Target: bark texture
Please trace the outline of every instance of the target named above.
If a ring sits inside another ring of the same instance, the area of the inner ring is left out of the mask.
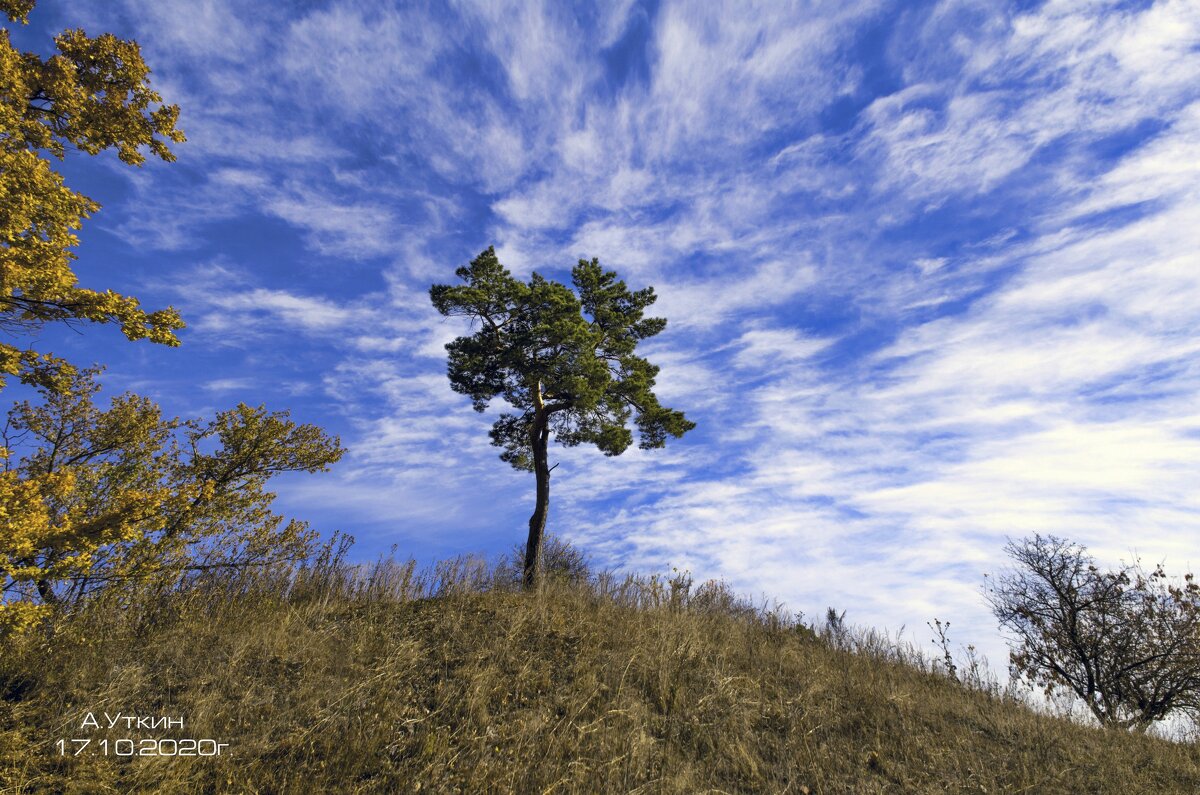
[[[535,421],[530,433],[533,452],[536,483],[536,502],[534,511],[530,518],[524,565],[524,585],[527,590],[536,589],[541,575],[541,550],[548,509],[550,473],[548,463],[548,444],[549,432],[548,415],[544,409],[539,409],[535,416]]]

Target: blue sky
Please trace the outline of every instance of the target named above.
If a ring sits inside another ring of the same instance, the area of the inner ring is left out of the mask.
[[[659,396],[699,425],[667,449],[607,459],[593,451],[556,449],[550,526],[607,565],[648,572],[676,565],[817,616],[834,604],[855,622],[908,630],[923,644],[935,615],[1004,664],[997,633],[979,594],[983,573],[997,569],[1005,539],[1043,530],[1083,541],[1107,564],[1137,553],[1176,572],[1197,563],[1200,496],[1200,6],[1190,0],[1029,2],[787,2],[441,3],[122,0],[106,3],[42,1],[18,41],[31,49],[68,24],[138,39],[163,96],[182,106],[179,162],[129,170],[110,158],[68,160],[69,182],[105,205],[84,231],[78,268],[83,283],[178,307],[189,324],[179,350],[124,342],[113,329],[47,332],[45,348],[109,365],[105,388],[149,393],[174,414],[198,415],[242,401],[284,409],[339,434],[351,452],[331,473],[281,481],[279,506],[322,529],[354,533],[363,560],[390,549],[425,560],[471,551],[494,555],[524,538],[533,480],[500,462],[485,433],[492,420],[447,386],[443,345],[467,327],[434,313],[426,291],[491,244],[514,273],[564,279],[579,257],[598,257],[635,287],[653,284],[669,328],[644,350],[661,368]]]

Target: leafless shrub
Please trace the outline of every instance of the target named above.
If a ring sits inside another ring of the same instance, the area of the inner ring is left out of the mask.
[[[1189,573],[1180,580],[1169,579],[1160,565],[1148,572],[1138,562],[1112,571],[1100,571],[1083,546],[1052,536],[1036,535],[1005,547],[1016,566],[991,580],[984,592],[1001,626],[1014,635],[1010,659],[1012,672],[1051,694],[1064,689],[1078,697],[1101,725],[1142,731],[1175,713],[1195,711],[1200,703],[1200,590]]]

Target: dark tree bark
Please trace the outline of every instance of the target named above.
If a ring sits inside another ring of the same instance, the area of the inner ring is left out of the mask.
[[[529,529],[524,562],[524,585],[527,590],[536,589],[540,575],[541,548],[548,509],[550,472],[548,462],[549,414],[543,409],[538,409],[530,434],[533,451],[536,482],[536,500],[535,509],[529,520]]]
[[[45,604],[52,605],[58,604],[58,597],[54,592],[50,581],[43,579],[36,580],[36,586],[40,596]]]

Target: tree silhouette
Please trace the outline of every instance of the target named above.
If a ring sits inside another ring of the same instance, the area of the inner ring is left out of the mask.
[[[680,412],[661,406],[652,390],[659,369],[634,353],[638,342],[662,332],[666,319],[644,317],[644,311],[657,299],[651,287],[632,292],[612,271],[603,271],[597,259],[582,260],[571,270],[574,289],[534,273],[527,284],[516,279],[501,264],[491,246],[456,273],[463,285],[433,285],[430,292],[433,304],[442,315],[468,317],[479,322],[478,331],[448,343],[448,374],[453,390],[470,397],[476,411],[483,412],[493,398],[503,397],[517,412],[502,414],[489,433],[493,444],[504,449],[500,457],[518,469],[536,473],[536,505],[530,519],[524,566],[525,587],[537,586],[541,546],[549,500],[548,442],[551,435],[564,447],[591,443],[607,456],[620,455],[634,440],[627,423],[633,417],[643,449],[663,447],[667,436],[679,437],[695,426]]]

